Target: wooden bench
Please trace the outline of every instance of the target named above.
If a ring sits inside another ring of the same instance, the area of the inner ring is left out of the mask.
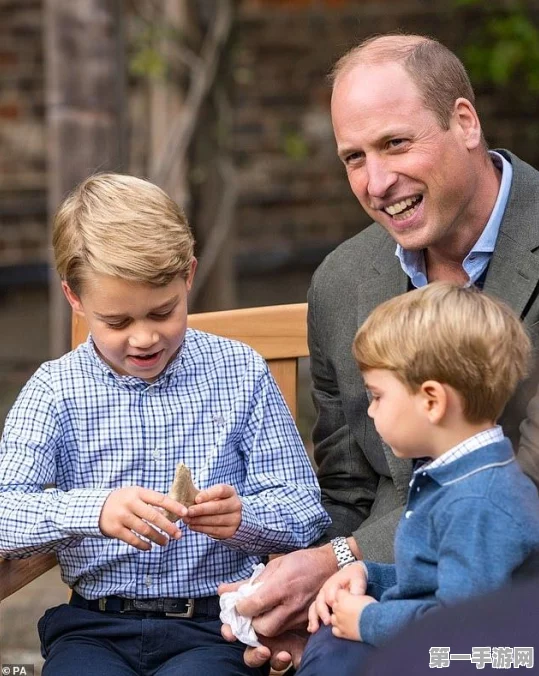
[[[306,320],[307,304],[292,304],[196,314],[189,315],[189,326],[198,329],[225,337],[239,340],[251,346],[264,357],[285,398],[294,418],[297,416],[298,366],[298,359],[308,356]],[[17,560],[8,560],[0,559],[0,602],[57,564],[54,554],[44,554]],[[87,327],[84,321],[75,316],[73,323],[72,344],[74,348],[87,338]]]

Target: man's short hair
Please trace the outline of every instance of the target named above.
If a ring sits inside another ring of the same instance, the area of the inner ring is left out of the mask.
[[[102,173],[88,177],[73,190],[62,203],[55,214],[53,229],[53,245],[56,268],[61,278],[67,282],[72,290],[79,295],[87,275],[95,273],[118,277],[129,281],[142,282],[157,286],[167,285],[178,275],[187,278],[194,254],[194,239],[183,211],[162,189],[147,181],[133,176],[110,173]]]
[[[526,375],[531,351],[531,342],[520,320],[509,307],[472,287],[464,287],[448,282],[434,282],[423,287],[395,297],[376,307],[356,334],[353,346],[353,353],[361,371],[376,369],[390,370],[414,394],[426,380],[434,380],[453,387],[462,398],[464,414],[467,420],[472,423],[498,419],[520,380]]]
[[[475,96],[469,77],[463,64],[453,52],[436,40],[427,36],[402,34],[398,33],[371,37],[350,50],[337,61],[330,75],[330,79],[334,84],[344,74],[361,64],[373,65],[391,62],[401,63],[403,67],[419,90],[424,106],[434,113],[442,129],[448,129],[455,102],[460,97],[467,99],[471,104],[475,106]]]

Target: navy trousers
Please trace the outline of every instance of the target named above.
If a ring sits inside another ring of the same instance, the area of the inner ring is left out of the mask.
[[[188,619],[135,616],[96,612],[64,604],[46,611],[38,624],[42,655],[45,659],[42,676],[172,676],[268,676],[269,666],[258,669],[250,669],[243,662],[244,643],[227,643],[220,635],[221,622],[216,618],[194,618]]]
[[[297,676],[327,676],[333,674],[340,676],[358,676],[363,673],[363,668],[376,650],[373,646],[365,643],[333,637],[330,626],[321,626],[319,630],[309,638],[299,668],[296,672]]]

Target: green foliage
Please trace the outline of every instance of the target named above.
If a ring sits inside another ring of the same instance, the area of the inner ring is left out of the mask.
[[[500,86],[506,86],[518,78],[530,93],[539,93],[539,30],[530,17],[526,4],[522,2],[513,2],[497,8],[491,0],[454,0],[457,7],[464,8],[479,6],[485,13],[485,21],[472,33],[471,40],[463,50],[463,58],[473,81],[490,83]]]
[[[132,74],[138,76],[146,76],[155,79],[160,79],[164,78],[166,71],[166,64],[162,55],[151,45],[144,45],[139,48],[132,56],[129,63],[129,69]]]
[[[300,161],[308,157],[309,151],[307,143],[300,133],[293,131],[284,132],[283,143],[283,148],[286,155],[291,159]]]
[[[159,22],[152,23],[148,21],[139,20],[134,23],[129,61],[129,71],[132,75],[154,79],[164,79],[170,75],[170,48],[167,56],[167,47],[185,44],[185,35],[177,29]]]

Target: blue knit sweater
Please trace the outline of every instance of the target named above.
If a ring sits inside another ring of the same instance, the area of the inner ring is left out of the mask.
[[[363,641],[379,646],[405,625],[438,607],[450,605],[497,588],[509,581],[511,574],[539,544],[539,497],[535,487],[517,465],[509,439],[504,439],[468,454],[452,462],[429,471],[428,467],[414,475],[410,485],[407,506],[397,530],[395,542],[395,564],[383,564],[365,561],[368,571],[368,594],[380,601],[365,607],[360,620],[360,630]]]

